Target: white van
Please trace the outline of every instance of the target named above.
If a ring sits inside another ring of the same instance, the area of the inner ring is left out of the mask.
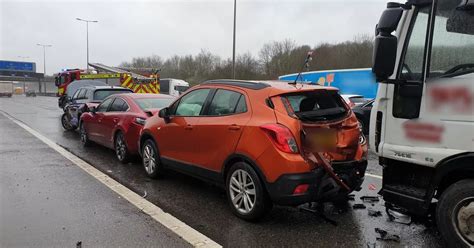
[[[159,84],[160,82],[160,93],[162,94],[166,94],[177,97],[187,90],[188,88],[189,90],[189,83],[183,80],[179,79],[167,78],[163,78],[165,79],[160,79]]]

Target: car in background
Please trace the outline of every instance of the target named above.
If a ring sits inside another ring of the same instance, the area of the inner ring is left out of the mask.
[[[370,100],[365,103],[358,105],[354,106],[352,109],[358,120],[361,129],[365,135],[368,135],[369,131],[370,121],[370,116],[374,100]]]
[[[180,96],[183,93],[190,88],[189,83],[185,81],[180,79],[168,78],[160,78],[159,82],[160,84],[160,93],[162,94],[166,94],[171,95],[176,97]]]
[[[86,147],[91,141],[115,150],[116,156],[119,161],[124,162],[128,161],[130,157],[138,153],[138,143],[139,135],[143,126],[148,118],[156,114],[160,109],[168,106],[174,101],[175,97],[169,95],[159,94],[117,94],[109,96],[100,104],[96,107],[92,107],[89,112],[82,114],[80,124],[80,130],[81,142]]]
[[[341,95],[346,102],[351,108],[355,106],[360,105],[368,101],[364,96],[360,95],[353,95],[347,94],[343,94]]]
[[[80,116],[85,112],[91,107],[96,106],[100,103],[107,97],[111,95],[125,93],[134,93],[131,89],[121,87],[111,86],[86,86],[77,89],[64,107],[64,113],[61,117],[61,121],[62,125],[65,130],[75,130],[79,124]]]
[[[10,92],[0,92],[0,97],[7,97],[11,98],[12,97],[12,93]]]
[[[90,86],[108,86],[105,82],[97,80],[78,80],[71,82],[68,86],[65,92],[62,96],[58,98],[58,107],[59,107],[65,111],[65,106],[69,103],[70,103],[75,94],[80,88]]]
[[[37,96],[35,91],[33,90],[28,90],[25,92],[25,96],[28,97],[36,97]]]
[[[280,81],[266,81],[212,80],[191,88],[168,107],[160,110],[159,115],[148,118],[140,137],[140,149],[144,168],[148,176],[153,178],[160,177],[165,169],[173,169],[205,180],[225,188],[229,205],[235,215],[246,220],[254,220],[268,213],[273,203],[294,206],[309,202],[347,199],[347,195],[354,190],[360,190],[367,164],[367,146],[365,138],[360,133],[356,117],[338,93],[336,88],[303,84],[297,85]]]

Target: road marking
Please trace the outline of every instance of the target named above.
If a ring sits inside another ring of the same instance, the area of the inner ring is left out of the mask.
[[[382,176],[377,175],[368,173],[365,173],[365,176],[374,177],[372,178],[382,179]]]
[[[213,248],[222,246],[178,219],[170,214],[165,212],[160,208],[129,189],[100,171],[91,165],[55,143],[27,125],[4,112],[0,111],[6,117],[21,127],[69,160],[122,197],[134,205],[142,211],[161,224],[195,247],[206,247]]]

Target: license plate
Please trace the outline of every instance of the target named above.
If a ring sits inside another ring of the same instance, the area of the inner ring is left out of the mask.
[[[331,149],[336,147],[337,141],[337,134],[336,130],[332,129],[321,129],[311,133],[311,135],[310,139],[313,147],[317,149]]]

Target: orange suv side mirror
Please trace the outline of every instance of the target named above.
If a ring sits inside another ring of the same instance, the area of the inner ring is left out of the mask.
[[[164,119],[166,123],[167,122],[171,119],[170,118],[169,109],[170,108],[166,107],[162,109],[158,112],[158,116]]]

